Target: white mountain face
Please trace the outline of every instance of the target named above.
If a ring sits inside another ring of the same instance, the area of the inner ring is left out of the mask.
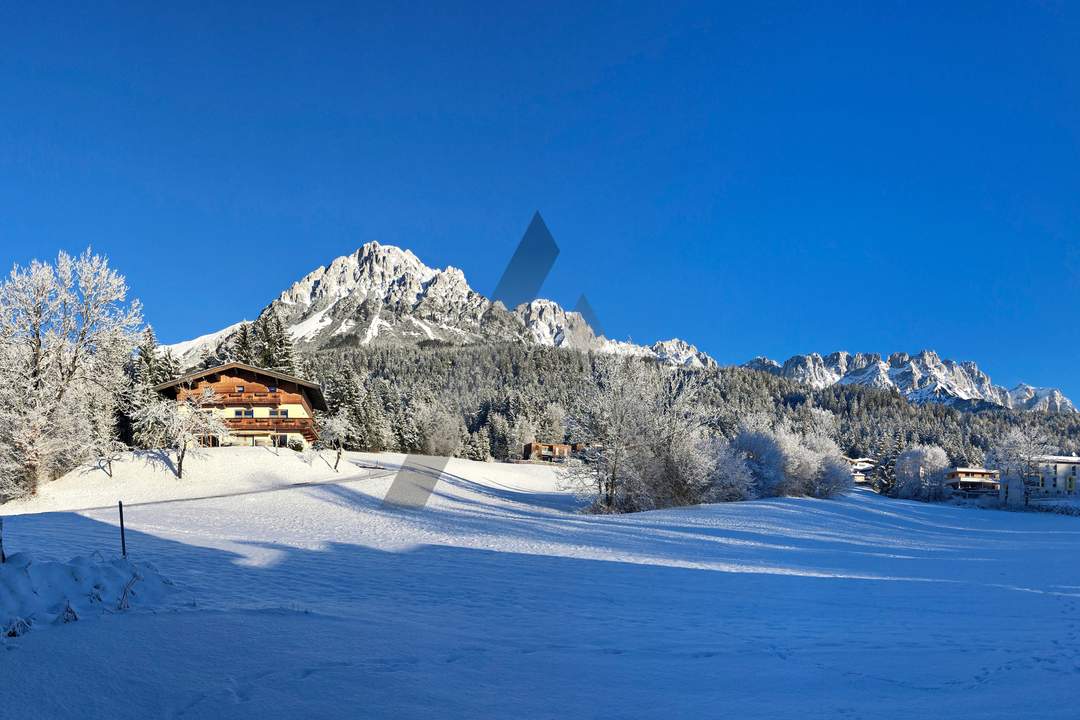
[[[1009,397],[1013,408],[1048,412],[1055,412],[1076,411],[1073,403],[1058,390],[1054,388],[1038,388],[1022,383],[1009,391]]]
[[[449,267],[441,271],[427,266],[409,250],[369,242],[350,255],[337,258],[327,266],[317,268],[279,295],[268,307],[278,314],[299,348],[312,350],[373,344],[416,345],[423,343],[465,344],[491,342],[520,342],[543,346],[647,356],[668,364],[691,367],[715,366],[713,359],[682,340],[673,339],[647,347],[599,338],[579,313],[568,311],[551,300],[535,300],[510,310],[471,289],[460,269]],[[185,367],[197,364],[205,352],[212,352],[232,338],[238,324],[221,331],[171,346]]]
[[[986,404],[1022,410],[1049,412],[1072,412],[1077,409],[1058,389],[1038,388],[1022,384],[1011,390],[993,384],[989,376],[974,363],[942,359],[932,351],[925,350],[913,356],[903,353],[894,353],[884,360],[879,354],[837,352],[824,357],[816,353],[795,356],[780,364],[767,358],[756,358],[743,366],[804,383],[818,389],[837,384],[866,386],[881,389],[893,389],[915,404],[932,402],[967,408],[977,408]]]

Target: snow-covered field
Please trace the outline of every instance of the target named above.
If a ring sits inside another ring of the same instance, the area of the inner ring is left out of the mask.
[[[562,718],[715,717],[752,718],[1075,718],[1080,702],[1080,523],[1075,517],[980,510],[884,499],[860,490],[838,501],[782,499],[609,517],[577,515],[575,499],[557,490],[552,468],[451,461],[422,510],[382,503],[402,456],[351,454],[339,474],[284,449],[215,449],[204,459],[189,459],[190,477],[178,481],[146,457],[118,465],[111,480],[99,470],[73,474],[44,488],[35,500],[3,506],[6,551],[65,561],[97,552],[107,564],[120,554],[115,500],[124,499],[130,560],[156,568],[173,586],[122,612],[86,605],[77,623],[40,623],[19,637],[0,640],[0,718]]]

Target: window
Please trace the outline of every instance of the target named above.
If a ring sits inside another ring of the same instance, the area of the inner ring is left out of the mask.
[[[273,385],[268,385],[267,387],[267,391],[271,393],[276,393],[278,390],[277,386]]]
[[[248,418],[254,418],[253,409],[246,409],[242,411],[244,413],[243,417]]]
[[[243,413],[244,411],[240,409],[238,409],[234,411],[234,417],[243,417]]]
[[[288,409],[270,409],[269,413],[271,417],[277,417],[288,418]]]
[[[245,392],[245,386],[243,385],[239,385],[235,386],[235,392],[237,393],[241,393]]]

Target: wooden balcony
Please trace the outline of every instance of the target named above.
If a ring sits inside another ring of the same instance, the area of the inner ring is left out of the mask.
[[[218,401],[211,404],[216,407],[277,407],[284,404],[302,405],[310,414],[312,410],[306,398],[302,394],[278,392],[217,392]],[[182,400],[188,397],[198,398],[200,392],[196,391],[181,390],[178,400]]]
[[[302,434],[309,442],[313,442],[318,438],[315,430],[313,421],[309,418],[234,418],[224,418],[226,426],[232,431],[241,432],[292,433]]]

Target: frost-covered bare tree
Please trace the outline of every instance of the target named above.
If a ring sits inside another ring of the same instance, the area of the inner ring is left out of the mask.
[[[27,267],[15,266],[0,286],[0,423],[6,430],[0,441],[0,497],[33,491],[41,480],[61,474],[93,453],[91,449],[114,438],[98,436],[115,433],[116,399],[126,390],[125,372],[142,318],[138,301],[129,301],[125,278],[109,267],[107,259],[88,250],[76,258],[61,251],[53,263],[34,261]]]
[[[345,447],[354,431],[347,412],[342,411],[323,417],[319,424],[319,445],[335,451],[335,460],[332,468],[337,471]]]
[[[943,498],[944,478],[945,472],[949,465],[948,456],[941,447],[934,445],[916,445],[907,449],[898,456],[895,471],[896,483],[894,492],[897,497],[931,501]]]
[[[440,406],[431,403],[419,404],[416,419],[421,438],[421,445],[420,450],[424,455],[441,456],[453,456],[457,454],[463,429],[461,420]]]
[[[643,491],[635,509],[678,506],[700,503],[708,493],[715,461],[707,431],[708,416],[700,404],[701,378],[699,374],[676,371],[653,365],[650,385],[641,414],[644,442],[640,448],[640,456],[636,464],[642,475],[639,481]]]
[[[198,395],[188,396],[178,401],[168,398],[160,398],[139,409],[133,418],[136,432],[146,446],[174,451],[176,458],[175,471],[178,479],[182,479],[184,462],[189,452],[197,453],[202,444],[211,438],[221,439],[228,435],[229,431],[223,419],[213,411],[213,407],[221,401],[212,389],[208,388]]]
[[[1037,475],[1038,457],[1051,454],[1054,450],[1044,433],[1031,427],[1018,426],[1010,429],[995,441],[986,455],[986,463],[988,467],[999,470],[1003,479],[1016,478],[1022,479]]]
[[[630,511],[700,502],[708,490],[712,469],[712,461],[704,428],[705,420],[696,402],[697,376],[663,369],[655,364],[636,358],[606,358],[597,363],[595,382],[589,385],[567,421],[570,438],[587,446],[583,463],[568,465],[563,474],[565,484],[595,500],[594,508],[601,512]]]
[[[584,463],[568,465],[563,475],[565,483],[583,496],[594,497],[596,509],[602,512],[615,512],[621,505],[638,504],[642,487],[637,451],[643,443],[649,440],[645,435],[647,422],[643,416],[647,408],[652,407],[655,390],[651,369],[636,359],[615,358],[597,363],[595,382],[591,383],[577,403],[578,409],[567,418],[571,438],[586,445]]]

